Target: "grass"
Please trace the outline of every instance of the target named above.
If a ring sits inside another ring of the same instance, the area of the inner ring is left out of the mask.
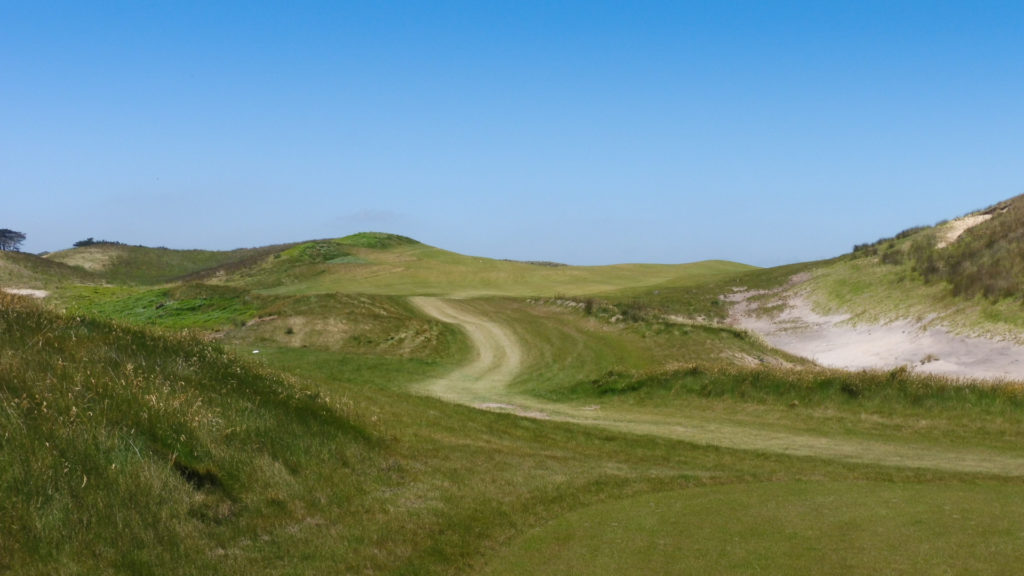
[[[0,286],[16,288],[23,288],[44,289],[67,283],[89,282],[94,278],[89,272],[31,254],[16,252],[2,251],[0,255]]]
[[[116,244],[96,244],[89,246],[56,252],[48,255],[46,259],[95,273],[108,283],[135,285],[153,285],[178,280],[195,280],[222,273],[235,272],[258,263],[287,247],[275,246],[227,251],[187,250],[176,250]]]
[[[237,361],[218,348],[188,336],[158,335],[114,324],[48,313],[23,300],[0,295],[0,432],[4,449],[0,453],[0,565],[15,572],[138,573],[218,572],[219,554],[256,554],[245,542],[258,533],[281,535],[286,527],[305,520],[305,512],[338,495],[336,490],[352,472],[348,463],[374,453],[375,438],[346,414],[347,407],[275,374]],[[337,484],[316,487],[319,473],[336,473]]]
[[[473,573],[512,536],[582,506],[645,492],[782,474],[795,478],[842,472],[841,467],[639,438],[476,411],[387,390],[380,383],[350,384],[304,360],[295,365],[296,382],[227,355],[220,348],[188,336],[170,336],[104,322],[54,314],[22,299],[3,297],[0,308],[0,380],[2,387],[0,484],[4,495],[0,525],[3,567],[17,573],[69,573],[252,574],[333,570],[349,573]]]
[[[262,267],[234,277],[233,282],[273,295],[332,293],[336,292],[411,296],[416,295],[450,295],[465,297],[488,295],[527,296],[599,293],[631,286],[656,284],[683,277],[696,278],[749,269],[743,265],[718,261],[680,265],[626,265],[595,267],[552,267],[459,255],[421,244],[408,242],[386,243],[384,248],[365,247],[373,242],[340,240],[315,243],[310,247],[299,247]],[[306,252],[324,254],[318,260],[303,256]]]
[[[837,259],[815,271],[813,280],[807,286],[817,309],[828,312],[843,312],[852,314],[854,322],[883,322],[901,318],[910,318],[941,325],[963,334],[977,334],[1020,341],[1024,320],[1021,304],[1024,294],[1020,279],[1024,267],[1020,247],[1024,241],[1024,197],[1017,197],[980,212],[991,215],[990,219],[967,230],[954,243],[942,248],[936,247],[944,226],[913,228],[892,238],[858,246],[854,253]]]
[[[769,348],[747,334],[725,326],[679,324],[662,320],[610,322],[598,314],[587,315],[579,306],[570,306],[568,301],[524,300],[505,298],[487,298],[460,302],[465,306],[510,328],[524,348],[525,365],[511,388],[517,392],[548,399],[564,400],[566,390],[612,371],[641,371],[654,368],[669,369],[701,363],[715,367],[773,363],[807,364],[806,362]]]
[[[361,234],[347,239],[307,242],[209,269],[193,257],[191,282],[144,285],[186,267],[158,262],[117,286],[75,286],[47,277],[58,289],[49,305],[0,295],[0,568],[16,573],[255,574],[288,573],[411,574],[677,572],[683,567],[704,573],[940,573],[944,566],[969,573],[1012,573],[1019,565],[1022,403],[1020,387],[956,386],[903,373],[853,374],[815,370],[719,323],[727,311],[719,296],[734,287],[773,288],[794,274],[832,266],[860,279],[848,260],[762,270],[721,262],[676,266],[548,267],[455,255],[391,235]],[[500,323],[522,343],[525,365],[507,394],[572,414],[595,414],[574,423],[528,419],[448,404],[407,392],[418,382],[447,373],[474,355],[458,329],[426,317],[405,300],[413,294],[476,295],[457,305]],[[848,288],[851,303],[871,289],[867,282]],[[103,270],[82,277],[104,280]]]
[[[776,482],[704,488],[634,497],[574,512],[525,535],[496,557],[482,573],[491,576],[510,574],[764,574],[1011,574],[1024,558],[1024,551],[1007,535],[1024,533],[1024,487],[982,484],[943,484],[899,485],[875,482]]]
[[[947,286],[937,283],[925,284],[907,266],[886,266],[872,258],[849,261],[839,261],[815,270],[811,280],[801,287],[807,291],[816,310],[826,313],[849,313],[853,323],[883,323],[902,318],[909,318],[931,325],[941,325],[961,334],[974,334],[1018,340],[1024,325],[1024,311],[1017,300],[1009,299],[994,301],[979,297],[969,298],[954,296]]]
[[[60,290],[56,298],[72,311],[135,324],[174,329],[193,329],[206,330],[230,326],[243,325],[257,316],[262,304],[259,300],[238,289],[228,287],[202,284],[186,284],[153,289],[116,286],[70,286]]]

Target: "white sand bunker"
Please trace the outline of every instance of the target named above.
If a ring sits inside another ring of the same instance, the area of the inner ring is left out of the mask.
[[[47,290],[20,288],[2,288],[2,291],[10,294],[26,296],[39,299],[46,298],[50,294]]]
[[[847,325],[848,315],[825,316],[814,312],[806,298],[799,295],[782,295],[763,306],[783,304],[783,310],[775,314],[760,314],[758,305],[748,300],[754,293],[738,292],[725,297],[735,303],[731,318],[732,324],[760,335],[768,344],[794,354],[808,358],[824,366],[851,370],[886,369],[907,366],[917,371],[953,377],[998,380],[1024,381],[1024,347],[1005,341],[955,335],[942,328],[925,328],[911,320],[902,320],[882,325]]]

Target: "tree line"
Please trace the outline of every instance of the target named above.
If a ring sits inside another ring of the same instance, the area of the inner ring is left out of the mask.
[[[19,251],[21,244],[26,240],[26,234],[6,228],[4,229],[0,229],[0,251]]]

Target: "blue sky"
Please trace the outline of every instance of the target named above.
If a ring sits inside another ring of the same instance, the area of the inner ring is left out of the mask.
[[[446,249],[482,256],[591,264],[729,259],[765,266],[835,256],[858,243],[962,214],[1024,192],[1024,2],[574,2],[45,2],[0,0],[0,226],[28,233],[26,251],[58,250],[86,237],[173,248],[227,249],[379,230],[403,234]]]

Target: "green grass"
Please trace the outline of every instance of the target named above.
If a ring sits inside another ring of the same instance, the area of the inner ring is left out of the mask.
[[[382,381],[350,384],[304,357],[294,365],[300,382],[236,359],[204,341],[48,312],[23,299],[1,297],[0,302],[0,438],[0,489],[5,496],[0,506],[0,563],[15,573],[248,574],[337,571],[343,573],[473,573],[513,536],[582,506],[648,492],[753,478],[847,476],[841,466],[678,444],[476,411],[388,390]],[[865,467],[858,474],[877,478],[879,471]]]
[[[565,400],[567,390],[611,372],[669,369],[698,364],[719,368],[785,362],[804,366],[806,362],[769,348],[747,334],[725,326],[679,324],[661,320],[611,322],[599,314],[587,315],[580,307],[567,305],[565,300],[526,301],[508,298],[484,298],[459,303],[486,317],[498,320],[513,332],[525,349],[524,368],[511,387],[514,391],[546,399]]]
[[[66,250],[49,254],[46,259],[92,272],[105,282],[117,284],[142,285],[153,285],[178,280],[195,280],[230,272],[234,273],[256,264],[287,247],[273,246],[229,251],[183,250],[114,244],[96,244],[91,246]]]
[[[548,391],[544,398],[566,403],[599,403],[606,412],[621,409],[664,415],[694,413],[719,414],[718,420],[769,430],[818,434],[824,437],[843,437],[954,448],[969,446],[1016,455],[1024,438],[1024,389],[1018,384],[971,384],[932,376],[914,375],[902,370],[857,373],[809,368],[798,370],[769,367],[754,369],[695,364],[678,369],[612,370],[593,378]]]
[[[261,555],[248,541],[259,533],[277,540],[287,536],[287,527],[303,524],[310,510],[337,497],[353,473],[349,463],[376,452],[374,436],[346,415],[346,407],[278,375],[237,361],[218,348],[188,336],[158,335],[109,323],[53,314],[23,300],[0,296],[0,483],[0,566],[18,573],[216,573],[223,553],[230,564],[233,556]],[[331,485],[321,485],[321,474],[334,475]]]
[[[72,311],[135,324],[174,329],[197,329],[202,330],[243,325],[257,316],[263,304],[260,299],[235,288],[204,284],[184,284],[170,287],[152,289],[112,286],[72,286],[61,289],[56,298]]]
[[[1015,541],[1024,530],[1024,486],[954,483],[903,485],[873,482],[780,482],[704,488],[635,497],[580,510],[530,532],[494,558],[483,573],[490,576],[528,574],[798,574],[872,575],[877,574],[1013,574],[1024,559],[1024,551]]]
[[[87,271],[31,254],[5,251],[0,253],[0,287],[25,288],[39,289],[50,288],[67,283],[88,282],[94,280],[93,276]]]
[[[463,297],[489,295],[534,296],[573,295],[599,293],[631,286],[650,285],[682,278],[698,278],[749,269],[743,265],[718,261],[683,265],[646,265],[642,264],[592,267],[552,267],[459,255],[417,243],[385,243],[385,248],[365,247],[373,242],[340,240],[315,242],[311,247],[299,247],[262,267],[234,277],[233,282],[274,295],[290,294],[347,293],[398,295],[453,295]],[[319,259],[300,256],[307,251],[324,255]]]
[[[1024,397],[1019,387],[955,386],[902,373],[854,374],[797,368],[803,364],[719,323],[728,311],[719,296],[735,287],[770,288],[782,285],[792,274],[832,266],[849,275],[832,283],[833,299],[871,298],[867,258],[760,270],[720,261],[676,266],[549,267],[455,255],[402,237],[369,233],[341,239],[308,242],[215,265],[192,253],[176,263],[137,260],[141,270],[109,277],[130,286],[75,286],[61,282],[48,304],[0,295],[0,569],[15,573],[234,574],[323,573],[368,574],[588,573],[867,573],[1016,572],[1019,546]],[[404,299],[415,294],[477,296],[458,305],[502,324],[523,344],[525,364],[508,397],[603,417],[575,424],[491,413],[413,395],[408,390],[463,364],[474,355],[458,329],[425,317]],[[186,269],[194,281],[151,287],[143,285]],[[183,328],[221,339],[218,344],[180,333]],[[746,434],[733,450],[723,432]],[[82,275],[100,279],[117,267]]]
[[[850,313],[854,322],[885,322],[900,318],[908,318],[944,326],[962,334],[974,334],[1019,340],[1024,329],[1024,287],[1020,279],[1024,264],[1020,248],[1024,243],[1024,197],[1017,197],[983,211],[990,219],[967,230],[953,244],[939,249],[937,244],[945,229],[943,225],[913,228],[892,238],[858,246],[854,253],[837,259],[814,270],[814,278],[808,285],[813,302],[820,311]]]
[[[881,264],[875,257],[848,261],[841,260],[815,270],[811,279],[800,288],[806,289],[816,310],[825,313],[849,313],[853,323],[882,323],[904,318],[944,326],[957,333],[985,335],[1000,338],[1019,339],[1024,327],[1024,310],[1014,298],[994,301],[979,297],[969,298],[954,296],[948,286],[938,283],[925,284],[907,265],[895,266]]]

